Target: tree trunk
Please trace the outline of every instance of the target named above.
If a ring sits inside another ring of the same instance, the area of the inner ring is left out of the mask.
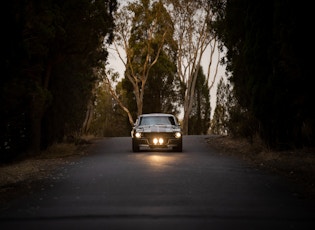
[[[93,119],[94,108],[93,101],[92,99],[91,99],[88,104],[87,109],[86,116],[82,126],[82,134],[87,134],[90,128],[91,123]]]
[[[30,109],[30,142],[29,144],[27,153],[30,155],[35,155],[40,153],[41,147],[41,135],[42,135],[41,131],[42,125],[41,125],[45,107],[45,100],[40,93],[36,92],[35,93],[31,102]]]

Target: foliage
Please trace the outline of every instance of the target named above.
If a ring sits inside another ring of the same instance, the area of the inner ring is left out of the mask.
[[[178,49],[176,62],[177,70],[177,75],[180,81],[184,115],[182,125],[183,133],[188,135],[189,129],[189,119],[191,115],[194,102],[194,98],[198,73],[198,69],[201,65],[202,59],[209,58],[209,70],[206,75],[206,80],[210,91],[213,85],[210,81],[215,82],[217,74],[218,65],[214,66],[211,64],[217,64],[213,60],[217,55],[220,56],[220,52],[217,52],[217,41],[211,29],[211,23],[214,17],[209,0],[199,0],[195,1],[185,0],[165,0],[174,24],[174,37],[177,43]],[[210,71],[211,67],[214,71]],[[206,55],[210,54],[207,58]]]
[[[193,135],[197,135],[206,134],[208,131],[210,124],[210,110],[211,112],[210,103],[210,94],[208,86],[208,83],[204,74],[201,66],[198,71],[198,74],[196,82],[196,87],[193,101],[194,101],[191,114],[189,119],[189,123],[188,134]]]
[[[179,103],[179,97],[178,92],[174,89],[178,88],[178,82],[175,75],[176,69],[174,58],[170,57],[163,50],[159,57],[157,62],[150,71],[148,81],[145,88],[145,96],[143,102],[143,113],[161,112],[175,114],[173,115],[179,114],[178,106],[177,103]]]
[[[222,78],[221,78],[218,84],[217,89],[216,102],[216,106],[214,112],[213,117],[211,120],[211,124],[210,129],[212,134],[225,135],[228,133],[228,129],[229,113],[229,109],[233,106],[230,102],[229,104],[228,96],[231,95],[231,90],[228,84],[225,83]]]
[[[217,20],[215,26],[217,34],[223,45],[227,50],[227,54],[224,60],[231,75],[230,80],[234,86],[234,94],[240,106],[242,112],[246,111],[245,116],[236,119],[247,119],[247,126],[254,130],[245,133],[253,136],[257,132],[269,147],[276,148],[291,148],[307,146],[313,146],[315,142],[314,130],[315,122],[314,110],[310,108],[313,103],[314,91],[310,83],[312,75],[310,59],[306,48],[301,44],[313,44],[309,36],[304,36],[304,25],[310,22],[310,7],[283,0],[266,1],[234,0],[227,1],[215,1],[211,3],[218,3]]]
[[[54,143],[61,140],[68,134],[79,133],[88,101],[97,78],[93,75],[96,68],[100,68],[107,57],[107,51],[103,49],[103,42],[111,42],[114,24],[112,14],[116,6],[116,1],[104,0],[89,1],[85,0],[77,0],[61,1],[57,0],[37,1],[33,0],[27,1],[13,1],[4,2],[6,26],[7,32],[4,40],[5,48],[0,60],[3,66],[4,76],[1,80],[1,98],[4,103],[2,107],[1,122],[0,126],[2,131],[0,142],[1,160],[9,159],[22,153],[34,154]]]
[[[125,38],[128,43],[124,45],[127,57],[125,77],[122,81],[122,86],[128,96],[125,100],[130,112],[136,118],[138,114],[154,112],[167,112],[175,114],[179,112],[177,104],[178,94],[174,89],[177,83],[175,78],[176,68],[175,64],[176,60],[176,43],[173,39],[173,23],[168,13],[164,7],[161,1],[152,1],[143,0],[130,3],[127,7],[129,14],[122,9],[121,13],[132,15],[130,18],[130,36],[124,37],[124,31],[119,31],[118,38],[118,42]],[[127,17],[119,18],[119,24]]]
[[[100,84],[97,88],[95,103],[95,111],[93,115],[93,120],[91,126],[90,133],[98,137],[102,137],[107,136],[105,137],[120,136],[129,136],[131,128],[127,118],[124,112],[115,102],[112,97],[108,90],[106,85]]]

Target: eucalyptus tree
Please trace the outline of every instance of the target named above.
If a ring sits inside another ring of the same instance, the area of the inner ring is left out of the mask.
[[[183,130],[186,135],[188,132],[189,120],[192,110],[198,73],[198,69],[201,65],[202,58],[208,58],[208,69],[206,75],[206,83],[211,91],[218,73],[220,54],[217,49],[217,41],[215,36],[211,32],[210,24],[216,18],[211,9],[211,5],[209,0],[198,0],[194,1],[186,0],[165,0],[173,22],[175,27],[174,38],[177,42],[178,46],[177,64],[177,73],[181,83],[183,92],[183,108],[184,112],[183,125]],[[207,49],[207,55],[210,56],[204,57]]]
[[[173,55],[170,55],[162,51],[158,60],[155,66],[151,69],[149,78],[145,88],[145,96],[143,102],[143,113],[158,112],[171,113],[177,116],[180,112],[178,104],[179,104],[181,100],[179,90],[180,86],[179,85],[180,83],[176,77],[176,58],[176,49],[173,50]]]
[[[131,83],[137,107],[137,116],[143,113],[143,104],[145,89],[153,67],[157,63],[161,53],[167,53],[170,48],[170,42],[165,42],[172,40],[173,25],[171,20],[161,1],[139,0],[141,1],[135,1],[122,6],[117,12],[115,16],[116,30],[115,29],[114,49],[125,68],[125,78]],[[133,117],[131,111],[126,106],[122,105],[128,115],[130,123],[133,124]],[[107,78],[107,83],[110,84],[110,76],[106,74]],[[118,99],[118,96],[113,96],[117,99]]]

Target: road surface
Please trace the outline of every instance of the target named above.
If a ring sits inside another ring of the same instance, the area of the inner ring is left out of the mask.
[[[142,151],[134,154],[131,149],[131,138],[127,137],[104,138],[98,141],[90,148],[89,154],[66,166],[59,168],[51,179],[47,179],[39,190],[13,201],[4,211],[0,212],[0,229],[77,229],[146,229],[150,230],[159,229],[165,230],[206,229],[299,229],[315,229],[315,223],[314,202],[297,196],[293,186],[280,177],[254,168],[237,158],[222,155],[210,148],[206,141],[207,136],[183,136],[183,152],[159,151]]]

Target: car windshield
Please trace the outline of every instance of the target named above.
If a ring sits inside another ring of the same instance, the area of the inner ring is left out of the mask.
[[[140,120],[139,126],[140,125],[171,125],[175,125],[175,122],[173,117],[169,116],[152,116],[148,117],[142,117]]]

